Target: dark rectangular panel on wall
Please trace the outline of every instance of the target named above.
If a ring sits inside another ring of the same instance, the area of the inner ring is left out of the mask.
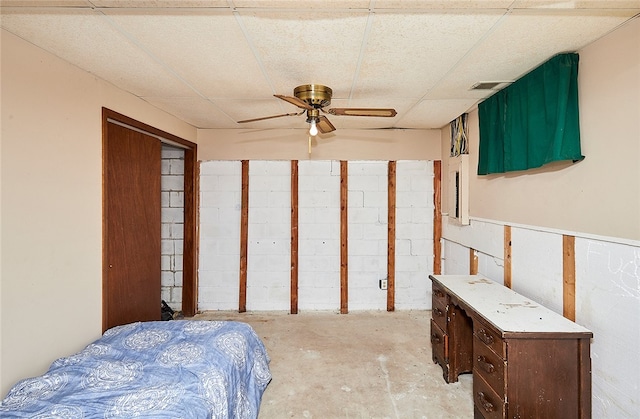
[[[396,161],[389,161],[388,166],[388,241],[387,264],[387,311],[395,311],[395,251],[396,229]]]
[[[298,240],[299,242],[298,230],[298,161],[294,159],[291,163],[291,261],[290,306],[291,314],[298,314],[298,274],[299,270],[298,259]]]
[[[248,236],[249,184],[249,160],[243,160],[242,163],[241,215],[240,238],[240,267],[239,290],[239,312],[246,312],[247,274]]]
[[[340,290],[340,310],[341,314],[348,314],[348,161],[340,161],[340,215],[341,219],[340,222],[341,248],[340,261],[341,259],[340,267],[341,271],[340,275],[341,279]]]

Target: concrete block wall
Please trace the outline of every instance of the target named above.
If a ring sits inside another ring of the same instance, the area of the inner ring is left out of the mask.
[[[637,417],[640,410],[640,357],[638,353],[640,346],[640,244],[617,243],[586,238],[576,238],[576,321],[594,332],[591,356],[592,360],[593,410],[593,418],[630,418]]]
[[[249,211],[247,289],[247,310],[290,310],[291,161],[249,161]],[[340,310],[340,161],[298,161],[298,307],[300,311]],[[241,162],[225,161],[201,162],[199,310],[238,310],[241,194]],[[387,276],[387,179],[388,161],[348,161],[349,217],[349,310],[386,310],[386,291],[379,290],[378,281]],[[422,309],[430,307],[428,276],[433,266],[433,167],[431,162],[399,161],[397,165],[397,178],[396,309]]]
[[[182,310],[183,255],[184,223],[184,150],[163,144],[161,154],[162,161],[161,166],[161,299],[165,301],[175,310]]]
[[[247,294],[247,310],[289,310],[290,306],[291,238],[291,163],[287,161],[263,161],[251,160],[249,166],[249,214],[248,237]]]
[[[207,161],[200,164],[200,237],[198,283],[198,309],[203,310],[237,310],[239,305],[239,295],[238,291],[239,275],[240,232],[242,179],[242,165],[240,161]]]
[[[338,310],[340,306],[340,161],[300,161],[298,165],[299,178],[298,183],[299,225],[298,229],[299,239],[298,256],[299,260],[298,299],[300,310]]]
[[[434,216],[433,189],[433,161],[398,161],[396,168],[396,278],[395,282],[396,292],[395,303],[396,309],[431,309],[431,285],[428,275],[433,272],[433,220]]]
[[[348,165],[348,264],[349,310],[386,310],[387,304],[387,291],[379,289],[379,280],[387,278],[388,222],[388,162],[382,161],[350,161]]]
[[[640,360],[637,349],[640,345],[640,243],[626,240],[544,229],[533,226],[511,226],[512,289],[562,315],[563,276],[562,267],[562,235],[575,236],[575,298],[576,322],[592,331],[594,335],[591,344],[592,378],[592,417],[597,418],[634,418],[640,410]],[[503,283],[504,269],[503,223],[489,220],[472,220],[469,227],[454,226],[445,222],[443,226],[443,274],[469,274],[469,248],[477,249],[479,257],[479,273],[499,283]]]

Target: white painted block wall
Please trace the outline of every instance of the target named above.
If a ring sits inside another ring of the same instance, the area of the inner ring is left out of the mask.
[[[387,278],[388,207],[388,162],[382,161],[350,161],[348,165],[348,260],[349,310],[387,310],[387,291],[379,288],[379,280]]]
[[[431,283],[427,275],[433,272],[433,220],[434,216],[433,191],[433,161],[397,161],[396,166],[396,268],[395,285],[396,289],[395,308],[399,310],[414,309],[431,309]]]
[[[239,306],[239,277],[240,233],[242,178],[242,166],[240,161],[207,161],[200,164],[200,229],[198,310],[237,310]]]
[[[638,418],[640,409],[640,246],[594,240],[585,238],[576,238],[576,321],[588,327],[594,334],[591,347],[593,386],[593,418]]]
[[[299,310],[339,310],[340,306],[340,161],[299,161],[298,170],[299,175],[298,186],[299,228],[298,226],[299,242],[298,254],[299,258],[298,304]]]
[[[177,311],[182,309],[183,257],[184,221],[184,150],[163,144],[161,152],[161,277],[161,299],[168,303],[171,308]]]
[[[640,244],[608,238],[581,237],[579,233],[550,231],[527,226],[512,226],[512,288],[521,294],[557,312],[562,315],[562,234],[575,235],[576,289],[576,322],[595,333],[591,343],[592,377],[592,417],[597,418],[636,418],[640,409],[640,357],[637,352],[640,345]],[[479,264],[480,273],[497,282],[503,283],[504,268],[503,251],[503,223],[472,219],[470,227],[461,227],[443,224],[443,274],[469,274],[469,247],[480,248],[484,262]]]
[[[291,161],[263,161],[251,160],[249,164],[249,196],[247,290],[247,310],[290,310],[291,243]]]
[[[459,275],[469,274],[470,270],[469,248],[451,240],[443,240],[442,247],[442,254],[443,258],[442,269],[442,274]]]
[[[512,289],[517,292],[528,297],[535,296],[538,303],[562,315],[563,311],[563,236],[560,234],[533,230],[524,228],[512,227],[511,231],[512,245]]]
[[[249,161],[249,208],[247,298],[247,310],[290,310],[290,259],[291,163],[287,161]],[[298,309],[303,310],[340,310],[340,161],[298,161],[299,240]],[[199,310],[238,310],[241,194],[241,162],[211,161],[201,163]],[[348,163],[349,270],[348,275],[349,310],[386,310],[386,291],[379,290],[378,281],[387,277],[387,245],[388,161],[357,161]],[[428,275],[433,271],[433,165],[429,161],[398,161],[397,165],[396,256],[396,309],[429,309],[431,304]]]

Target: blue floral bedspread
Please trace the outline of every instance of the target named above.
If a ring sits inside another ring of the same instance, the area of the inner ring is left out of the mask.
[[[107,330],[102,337],[89,345],[81,352],[55,361],[44,375],[23,380],[17,383],[0,403],[0,417],[5,418],[167,418],[257,418],[263,392],[270,381],[269,358],[263,343],[247,323],[227,321],[184,321],[133,322]]]

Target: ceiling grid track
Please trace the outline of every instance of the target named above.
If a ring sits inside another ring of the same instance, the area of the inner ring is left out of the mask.
[[[374,14],[373,9],[375,1],[372,0],[370,9],[367,17],[367,21],[363,38],[361,45],[354,75],[348,97],[348,105],[351,105],[351,102],[360,72],[362,63],[364,58],[364,54],[366,50],[372,27]]]
[[[243,20],[233,2],[233,0],[227,0],[230,7],[235,20],[243,34],[244,37],[263,76],[271,91],[273,95],[277,94],[274,84],[270,78],[262,60],[258,53],[254,42],[249,33],[249,32],[244,24]],[[282,105],[279,106],[283,109]]]

